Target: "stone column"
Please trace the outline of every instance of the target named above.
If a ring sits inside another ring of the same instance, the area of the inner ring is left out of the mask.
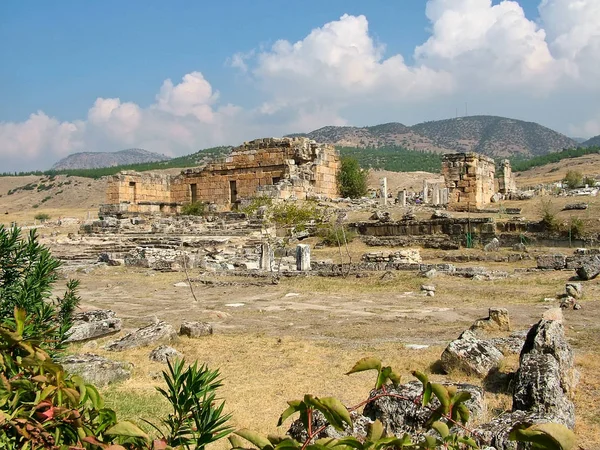
[[[387,205],[387,179],[388,178],[384,177],[380,179],[380,187],[382,202],[381,200],[382,205]]]
[[[428,199],[429,193],[429,188],[427,180],[424,180],[423,183],[423,203],[425,204],[429,203]]]
[[[273,252],[269,244],[270,243],[262,243],[260,253],[259,266],[260,270],[272,271],[273,257]]]
[[[438,205],[440,204],[440,189],[439,184],[434,184],[432,190],[432,203],[437,206]]]
[[[401,207],[406,207],[406,202],[407,194],[406,190],[403,190],[398,192],[398,202]]]
[[[310,252],[310,246],[306,244],[298,244],[296,248],[296,266],[298,271],[308,271],[311,269]]]
[[[441,204],[446,205],[448,204],[449,200],[449,189],[447,188],[442,188],[441,191]]]

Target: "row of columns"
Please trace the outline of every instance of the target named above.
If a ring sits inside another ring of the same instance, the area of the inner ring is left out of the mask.
[[[311,271],[311,265],[310,246],[306,244],[298,244],[296,247],[296,269],[299,271]],[[261,248],[259,262],[259,266],[260,270],[273,271],[274,267],[274,253],[269,243],[262,243]]]
[[[423,204],[429,204],[430,190],[431,192],[431,204],[436,205],[443,205],[448,204],[449,194],[448,188],[444,187],[439,183],[434,183],[430,185],[427,180],[423,180]],[[384,206],[388,204],[387,177],[380,178],[380,184],[381,202]],[[407,203],[407,190],[398,191],[398,202],[402,207],[406,207]]]

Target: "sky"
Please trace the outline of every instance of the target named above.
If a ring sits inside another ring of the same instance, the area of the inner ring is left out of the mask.
[[[0,3],[0,172],[45,169],[71,153],[86,151],[113,151],[136,147],[176,157],[217,145],[236,145],[255,138],[310,131],[328,125],[372,125],[389,122],[416,123],[465,115],[496,115],[537,122],[570,136],[586,138],[600,134],[600,0],[383,0],[379,1],[331,0],[252,0],[190,1],[127,0],[80,1],[4,0]]]

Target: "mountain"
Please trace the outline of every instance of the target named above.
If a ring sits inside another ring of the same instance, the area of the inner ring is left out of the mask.
[[[585,147],[600,146],[600,135],[599,135],[589,139],[584,142],[581,143],[581,146]]]
[[[84,152],[72,154],[60,160],[52,166],[52,170],[85,169],[93,169],[117,166],[125,165],[138,164],[161,161],[166,161],[172,159],[164,155],[137,148],[132,148],[114,152]]]
[[[367,127],[326,127],[304,134],[296,134],[290,136],[302,136],[339,146],[358,147],[371,147],[400,146],[413,150],[424,150],[438,152],[464,152],[473,151],[495,157],[523,156],[528,157],[559,151],[565,148],[576,147],[577,143],[566,136],[536,123],[494,116],[470,116],[458,118],[420,123],[409,127],[399,123],[391,123]]]

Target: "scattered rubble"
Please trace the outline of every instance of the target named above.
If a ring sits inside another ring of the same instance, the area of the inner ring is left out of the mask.
[[[126,335],[120,339],[111,343],[106,346],[106,349],[110,351],[122,351],[128,349],[146,346],[161,342],[171,342],[176,338],[177,334],[171,325],[163,321],[159,321],[157,322],[138,329]]]
[[[563,211],[574,210],[585,210],[588,208],[588,204],[586,203],[581,202],[579,203],[566,204],[563,208]]]
[[[73,318],[73,322],[67,342],[76,342],[94,339],[115,333],[121,330],[121,319],[116,318],[116,313],[111,310],[93,310],[74,314]]]
[[[166,345],[162,345],[150,351],[149,358],[152,361],[163,363],[167,363],[168,360],[172,359],[181,358],[183,355],[175,349]]]
[[[85,382],[98,386],[102,386],[113,383],[124,381],[131,378],[132,365],[130,363],[111,360],[98,355],[87,353],[86,354],[66,356],[58,359],[57,362],[62,365],[67,372],[81,376]]]
[[[194,322],[186,321],[181,324],[179,332],[179,336],[186,336],[190,338],[196,338],[204,336],[208,336],[213,334],[213,328],[211,324],[206,322]]]
[[[600,272],[600,256],[595,255],[589,257],[583,262],[582,262],[581,266],[576,269],[576,273],[581,280],[590,280],[596,278]]]
[[[488,331],[510,331],[510,322],[508,310],[505,308],[494,307],[489,309],[489,314],[487,318],[476,320],[470,329],[473,331],[479,330]]]
[[[489,243],[484,246],[484,251],[487,252],[495,252],[499,250],[500,248],[500,241],[496,238],[494,237]]]
[[[421,291],[427,296],[433,297],[434,296],[436,291],[436,287],[433,285],[421,285]]]
[[[471,331],[467,330],[462,333],[459,338],[451,342],[443,352],[440,360],[442,368],[447,372],[455,369],[459,369],[464,371],[484,378],[491,370],[495,369],[500,365],[503,355],[497,348],[487,341],[481,340]]]

